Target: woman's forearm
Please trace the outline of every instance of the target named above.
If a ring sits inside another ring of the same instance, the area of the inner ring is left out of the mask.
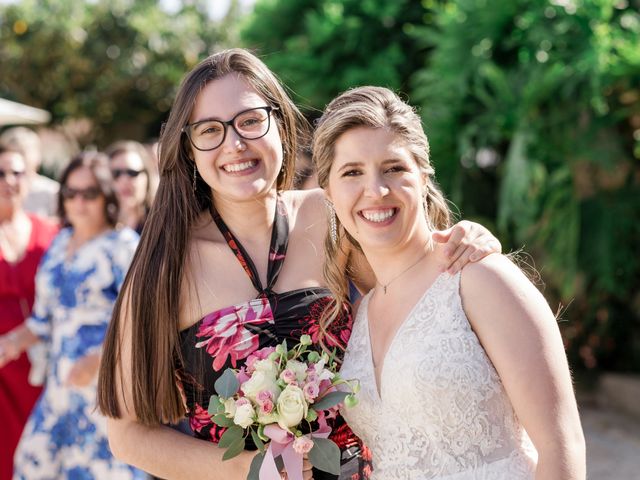
[[[109,419],[108,424],[109,443],[114,456],[124,462],[166,480],[175,480],[199,478],[203,479],[224,478],[229,480],[246,479],[251,462],[256,452],[245,451],[232,459],[223,461],[222,457],[225,450],[210,442],[194,438],[165,426],[147,427],[134,421],[119,419]]]
[[[539,454],[535,480],[585,480],[586,476],[586,458],[584,438],[580,431],[572,442],[558,442],[553,445],[549,445],[546,450],[538,451]]]
[[[39,338],[31,332],[25,324],[22,324],[0,337],[0,367],[4,366],[7,363],[16,359],[26,350],[34,344],[38,342]]]

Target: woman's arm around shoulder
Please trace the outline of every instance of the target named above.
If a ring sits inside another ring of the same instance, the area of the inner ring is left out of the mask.
[[[137,419],[133,405],[131,365],[132,358],[131,345],[131,320],[128,313],[126,293],[122,305],[120,337],[120,353],[116,366],[116,376],[115,385],[120,416],[116,418],[108,418],[108,435],[110,448],[115,457],[122,461],[166,480],[174,480],[198,478],[205,479],[212,478],[245,479],[255,452],[244,452],[235,458],[225,461],[221,460],[224,450],[210,442],[194,438],[162,425],[154,426],[145,425]]]
[[[515,264],[503,255],[493,254],[475,263],[470,263],[462,270],[460,291],[465,312],[474,330],[497,371],[517,415],[536,447],[539,456],[535,479],[540,480],[581,480],[586,476],[584,439],[566,356],[556,319],[543,296]]]

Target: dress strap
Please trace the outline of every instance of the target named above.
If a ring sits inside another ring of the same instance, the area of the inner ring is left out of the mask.
[[[216,210],[212,208],[211,213],[213,219],[231,249],[249,277],[254,287],[259,292],[264,295],[271,293],[283,265],[287,250],[289,229],[288,216],[286,206],[278,194],[277,198],[268,259],[267,280],[267,287],[263,288],[255,266],[251,258],[242,245],[236,238],[224,222],[222,218]]]

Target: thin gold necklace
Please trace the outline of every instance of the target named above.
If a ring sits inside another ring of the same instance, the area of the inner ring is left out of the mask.
[[[404,274],[414,267],[423,260],[426,255],[427,255],[428,251],[426,248],[423,253],[417,260],[402,271],[385,284],[378,281],[375,282],[381,286],[385,295],[387,291],[387,287],[394,281],[399,278]],[[423,247],[426,247],[429,242],[428,240]]]

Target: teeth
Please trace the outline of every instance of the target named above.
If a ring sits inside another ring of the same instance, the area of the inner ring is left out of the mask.
[[[364,218],[370,221],[377,222],[382,222],[394,215],[396,209],[388,209],[390,210],[367,211],[363,211],[362,214]]]
[[[245,162],[236,164],[232,164],[224,165],[223,168],[225,171],[234,173],[243,171],[253,167],[257,164],[257,161],[253,160],[252,160]]]

